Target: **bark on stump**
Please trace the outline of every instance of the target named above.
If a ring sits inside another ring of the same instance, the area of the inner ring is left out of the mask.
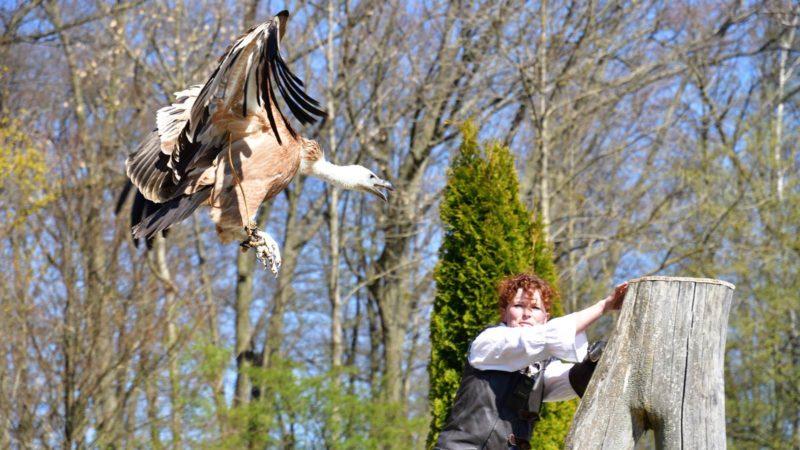
[[[662,277],[646,277],[631,281],[617,324],[617,331],[610,339],[579,407],[567,437],[566,448],[583,450],[590,449],[631,449],[648,428],[654,431],[656,446],[660,449],[708,449],[725,448],[724,352],[728,318],[734,286],[726,282],[710,279]]]

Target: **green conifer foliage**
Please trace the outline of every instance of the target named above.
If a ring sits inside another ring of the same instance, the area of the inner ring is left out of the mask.
[[[541,222],[533,219],[519,198],[519,187],[513,156],[507,148],[495,143],[485,145],[482,151],[477,140],[477,127],[468,121],[462,126],[463,144],[449,171],[440,214],[445,231],[435,275],[437,290],[431,322],[430,397],[432,419],[428,445],[432,446],[445,422],[459,384],[469,344],[484,327],[498,322],[496,285],[502,277],[531,269],[556,287],[556,277],[551,252],[546,242]],[[575,401],[557,405],[547,405],[542,415],[547,418],[538,424],[533,448],[561,448],[575,408]],[[557,299],[553,304],[552,316],[560,315],[563,310]]]

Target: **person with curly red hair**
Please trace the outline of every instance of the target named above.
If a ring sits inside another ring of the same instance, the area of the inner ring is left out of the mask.
[[[500,324],[485,328],[474,340],[469,349],[461,383],[448,419],[438,438],[435,449],[483,448],[488,449],[530,449],[530,435],[538,419],[542,401],[562,401],[582,396],[601,353],[603,342],[589,347],[584,330],[607,312],[620,309],[628,286],[627,282],[618,285],[611,294],[588,308],[550,321],[550,311],[556,292],[546,281],[532,273],[522,273],[502,279],[498,286],[498,309]]]

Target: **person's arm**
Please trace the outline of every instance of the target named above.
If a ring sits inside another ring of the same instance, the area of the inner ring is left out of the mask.
[[[584,358],[588,344],[584,331],[587,326],[595,321],[605,312],[620,308],[627,288],[627,282],[616,287],[615,291],[605,299],[592,306],[581,311],[551,320],[543,325],[532,327],[509,327],[501,326],[485,329],[471,344],[468,356],[469,363],[474,367],[481,370],[493,370],[512,371],[519,370],[536,361],[540,361],[553,356],[562,360],[577,362]]]
[[[532,327],[513,327],[499,326],[486,329],[471,344],[468,356],[469,363],[474,367],[481,370],[491,370],[512,371],[519,370],[535,362],[554,356],[560,359],[572,361],[580,361],[586,353],[586,349],[588,344],[583,333],[576,333],[574,315],[569,315],[554,319],[543,325]]]
[[[582,332],[590,325],[600,318],[603,314],[613,310],[619,310],[621,306],[629,284],[625,282],[616,287],[612,293],[604,299],[585,309],[574,313],[576,324],[576,333]]]

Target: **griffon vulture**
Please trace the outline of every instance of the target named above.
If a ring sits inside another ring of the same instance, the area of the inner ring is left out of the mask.
[[[280,54],[279,45],[289,14],[284,10],[269,21],[255,27],[230,46],[205,84],[192,86],[175,94],[176,102],[159,110],[156,117],[156,128],[126,160],[126,173],[139,192],[132,208],[133,235],[135,239],[147,239],[188,217],[198,206],[209,206],[211,218],[222,241],[227,242],[244,234],[243,247],[256,249],[257,257],[277,275],[280,264],[278,244],[266,233],[257,229],[253,218],[261,203],[274,197],[285,188],[297,173],[314,176],[345,189],[368,192],[386,200],[384,190],[393,190],[392,185],[360,165],[339,166],[326,161],[319,143],[299,136],[279,107],[275,97],[278,91],[293,115],[303,124],[312,123],[324,114],[318,103],[304,92],[302,82],[287,67]]]

